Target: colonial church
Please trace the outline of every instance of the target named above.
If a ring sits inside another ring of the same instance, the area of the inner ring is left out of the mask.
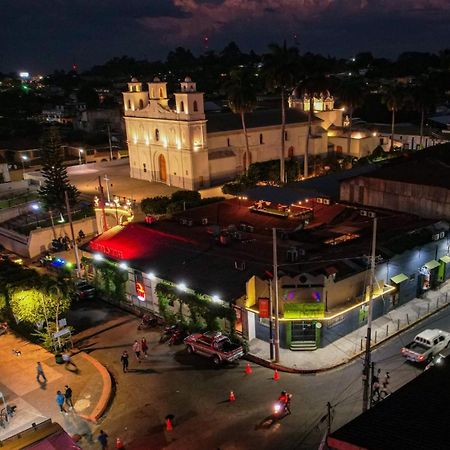
[[[143,90],[142,83],[134,78],[128,84],[128,91],[123,93],[126,129],[130,163],[130,176],[134,178],[160,182],[185,189],[196,190],[226,181],[241,173],[246,164],[245,140],[239,115],[231,113],[205,113],[203,93],[197,91],[195,83],[188,76],[180,85],[180,90],[174,93],[174,99],[169,99],[166,83],[157,78],[148,84],[148,90]],[[246,115],[250,153],[248,163],[279,159],[281,132],[281,109],[257,109]],[[289,101],[289,107],[286,112],[285,150],[288,158],[302,158],[305,152],[308,130],[308,116],[309,100],[298,96],[295,90]],[[329,95],[314,98],[314,117],[312,125],[312,137],[309,144],[309,155],[325,155],[331,149],[327,129],[342,125],[342,111],[333,109],[333,98]]]

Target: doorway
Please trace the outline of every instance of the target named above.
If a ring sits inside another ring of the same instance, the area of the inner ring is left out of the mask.
[[[315,324],[311,322],[301,321],[292,321],[291,338],[292,341],[311,341],[315,342],[316,338],[316,329]]]
[[[160,177],[160,181],[165,182],[167,182],[167,171],[165,157],[161,154],[158,159],[159,159],[159,167]]]

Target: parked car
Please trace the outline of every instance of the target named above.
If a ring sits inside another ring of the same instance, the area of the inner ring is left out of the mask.
[[[224,362],[231,362],[236,360],[244,355],[244,352],[242,346],[232,343],[228,337],[219,332],[208,332],[204,333],[195,333],[188,336],[184,339],[188,353],[196,353],[213,359],[214,364],[218,365]]]
[[[94,299],[96,295],[96,291],[95,287],[90,284],[85,280],[76,280],[75,283],[73,294],[74,299],[77,300],[89,300]]]
[[[447,347],[450,341],[450,333],[436,329],[428,329],[418,334],[412,342],[403,347],[401,351],[403,356],[404,356],[411,361],[421,363],[428,363],[432,360],[434,356]]]

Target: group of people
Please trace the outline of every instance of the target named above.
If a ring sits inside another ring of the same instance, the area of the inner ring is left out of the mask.
[[[67,411],[64,406],[66,405],[69,409],[73,409],[72,394],[72,389],[67,385],[65,385],[65,390],[63,394],[60,390],[57,391],[56,398],[57,405],[58,405],[60,410],[62,414],[67,414]]]
[[[139,364],[141,361],[142,357],[148,358],[148,350],[149,348],[145,337],[142,337],[141,340],[135,340],[132,346],[132,349]],[[121,360],[123,372],[125,373],[128,371],[129,363],[129,355],[127,350],[124,350],[121,356]]]
[[[390,375],[387,370],[383,380],[381,382],[381,369],[378,369],[377,374],[372,374],[372,401],[376,402],[384,398],[389,394],[388,387],[390,381]]]

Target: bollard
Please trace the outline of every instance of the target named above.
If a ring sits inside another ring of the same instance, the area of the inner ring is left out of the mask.
[[[430,312],[430,305],[428,302],[427,309],[427,314],[431,313]]]
[[[437,297],[436,304],[436,309],[438,309],[439,305],[439,297]]]
[[[447,291],[445,295],[446,302],[447,304],[448,297],[448,293]]]
[[[417,313],[417,320],[419,320],[420,316],[420,308],[419,311]]]
[[[386,325],[386,337],[388,337],[389,331],[389,325]]]
[[[377,330],[375,330],[375,343],[377,343]]]
[[[399,330],[400,326],[400,319],[397,319],[397,330]]]
[[[363,340],[361,337],[360,345],[360,349],[362,352],[363,346]]]
[[[406,314],[407,322],[409,325],[409,317],[408,313]]]

